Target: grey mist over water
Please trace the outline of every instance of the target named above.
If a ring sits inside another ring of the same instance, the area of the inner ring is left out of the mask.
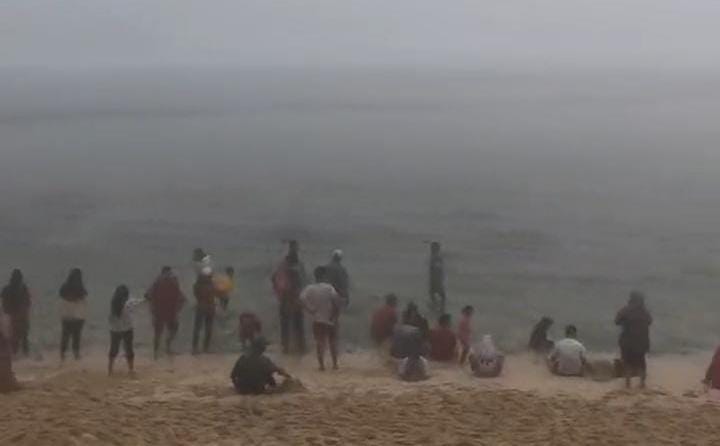
[[[257,310],[273,333],[276,312],[268,281],[270,269],[283,253],[282,238],[299,238],[308,267],[326,262],[333,247],[343,248],[353,281],[352,304],[343,324],[345,339],[364,344],[369,314],[380,295],[394,290],[404,300],[426,300],[426,240],[442,240],[446,253],[449,300],[454,315],[467,302],[478,308],[477,333],[491,332],[506,349],[519,348],[540,315],[554,316],[556,337],[565,323],[575,323],[591,349],[613,350],[617,333],[611,321],[631,289],[645,290],[656,321],[652,336],[656,352],[714,347],[720,325],[720,149],[720,88],[716,23],[720,10],[712,1],[680,6],[672,2],[589,3],[560,1],[550,9],[539,9],[539,3],[459,2],[447,4],[404,2],[310,2],[315,9],[284,2],[221,2],[211,8],[204,3],[118,2],[112,11],[71,1],[65,8],[12,0],[2,23],[7,32],[0,47],[0,272],[22,267],[35,294],[31,337],[38,345],[55,346],[58,334],[57,289],[71,266],[85,269],[91,304],[91,337],[104,346],[111,291],[122,282],[141,295],[164,263],[176,267],[190,296],[192,248],[203,246],[220,266],[231,263],[238,271],[238,290],[232,310]],[[190,309],[186,307],[181,332],[191,331]],[[139,320],[140,342],[147,341],[148,322]]]

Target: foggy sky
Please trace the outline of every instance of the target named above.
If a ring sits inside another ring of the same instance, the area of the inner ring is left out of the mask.
[[[500,67],[540,71],[559,69],[633,69],[683,71],[718,68],[720,3],[713,0],[614,0],[608,1],[586,0],[520,1],[488,0],[442,2],[427,0],[378,0],[310,1],[245,0],[241,1],[135,0],[82,1],[8,0],[3,2],[0,17],[0,66],[7,68],[32,67],[38,70],[80,70],[125,67],[200,66],[241,67],[293,66],[298,67],[349,67],[361,65],[425,65],[445,67]]]

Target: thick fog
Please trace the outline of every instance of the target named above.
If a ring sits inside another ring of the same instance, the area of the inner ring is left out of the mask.
[[[394,290],[405,300],[425,300],[425,240],[440,239],[446,246],[451,310],[472,302],[479,310],[479,331],[494,332],[506,349],[522,345],[533,320],[546,313],[559,323],[576,323],[592,348],[612,349],[616,333],[611,320],[631,289],[644,289],[657,320],[654,336],[658,350],[707,347],[717,342],[720,235],[719,118],[720,112],[719,3],[710,1],[517,2],[337,1],[183,1],[49,2],[12,0],[4,3],[0,21],[0,233],[2,272],[22,266],[36,295],[33,336],[38,346],[56,344],[56,290],[70,266],[86,269],[95,317],[91,328],[103,334],[111,289],[123,282],[140,295],[163,263],[178,267],[189,287],[191,249],[203,245],[223,264],[234,264],[240,271],[238,296],[232,308],[258,310],[273,330],[275,312],[266,277],[282,251],[282,238],[300,238],[308,265],[325,262],[332,247],[344,247],[355,287],[345,329],[348,340],[363,343],[373,297]]]

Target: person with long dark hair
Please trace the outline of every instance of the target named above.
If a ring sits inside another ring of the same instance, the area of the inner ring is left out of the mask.
[[[621,333],[619,337],[619,344],[627,388],[631,386],[631,377],[640,375],[640,388],[645,388],[647,373],[646,356],[650,349],[649,328],[652,323],[652,318],[645,304],[644,294],[634,290],[630,295],[628,304],[618,312],[615,321],[616,325],[621,326]]]
[[[85,321],[86,315],[86,301],[88,294],[83,281],[83,276],[82,272],[79,268],[75,268],[69,274],[66,280],[59,290],[59,294],[61,299],[61,313],[62,329],[60,350],[61,356],[61,360],[64,360],[69,343],[71,343],[74,356],[76,360],[80,359],[81,336]]]
[[[134,337],[132,316],[136,307],[147,301],[142,299],[131,299],[128,287],[124,285],[120,285],[116,289],[111,300],[111,309],[109,319],[111,342],[109,354],[108,373],[111,376],[113,372],[114,361],[119,353],[121,342],[123,346],[130,374],[134,374],[134,354],[133,343]]]
[[[12,273],[9,282],[2,290],[0,294],[2,301],[2,308],[9,318],[11,327],[10,343],[13,354],[17,355],[21,350],[25,357],[29,355],[29,343],[28,339],[30,323],[31,294],[25,282],[21,270],[15,269]]]
[[[551,351],[554,346],[554,342],[548,338],[548,332],[554,323],[552,318],[545,316],[533,327],[528,344],[529,350],[538,354],[545,355]]]

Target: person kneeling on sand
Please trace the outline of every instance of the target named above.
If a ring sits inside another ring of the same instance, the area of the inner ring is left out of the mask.
[[[493,341],[492,336],[488,334],[483,336],[481,343],[475,347],[469,357],[470,366],[475,376],[485,378],[491,378],[498,377],[502,371],[504,363],[504,356],[498,352]]]
[[[561,376],[583,376],[587,365],[586,354],[586,348],[577,339],[577,328],[573,325],[568,325],[565,330],[565,338],[556,342],[553,349],[550,353],[548,359],[548,364],[552,373]]]
[[[266,340],[262,337],[258,337],[253,340],[248,352],[242,355],[237,361],[231,373],[231,380],[237,392],[244,395],[258,395],[266,393],[276,388],[277,384],[274,375],[277,374],[287,379],[291,379],[291,376],[284,370],[276,365],[264,354],[268,345]]]

